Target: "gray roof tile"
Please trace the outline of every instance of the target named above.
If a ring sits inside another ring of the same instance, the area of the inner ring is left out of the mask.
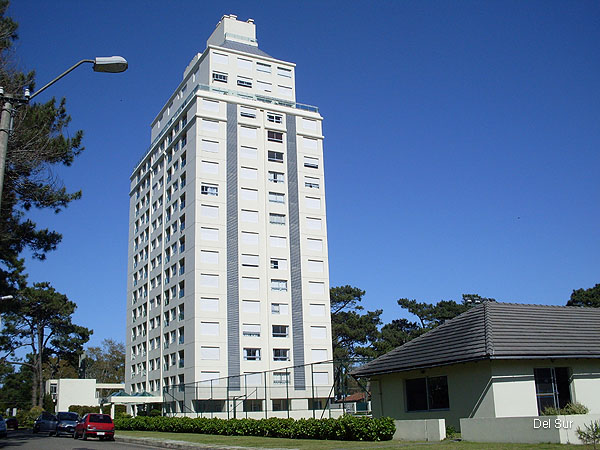
[[[571,307],[490,302],[486,302],[470,309],[457,317],[355,370],[352,375],[366,376],[417,369],[484,359],[526,359],[549,358],[600,358],[600,309],[592,308]]]
[[[243,52],[255,55],[269,58],[274,59],[274,58],[258,48],[258,47],[233,41],[226,40],[218,46],[224,48]]]

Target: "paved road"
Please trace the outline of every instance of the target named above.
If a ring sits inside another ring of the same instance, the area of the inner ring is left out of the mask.
[[[127,444],[111,441],[100,441],[93,439],[89,439],[83,442],[81,439],[75,440],[71,437],[64,436],[58,437],[54,436],[50,437],[45,434],[33,434],[27,430],[21,430],[17,431],[8,431],[8,438],[0,438],[0,448],[14,450],[94,450],[98,449],[115,450],[126,450],[157,449],[160,447],[150,447],[146,445]]]

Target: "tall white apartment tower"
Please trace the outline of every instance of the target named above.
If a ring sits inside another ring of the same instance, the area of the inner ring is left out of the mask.
[[[332,358],[321,116],[316,107],[296,103],[295,64],[271,57],[258,48],[253,20],[240,21],[233,15],[223,17],[208,40],[205,51],[196,55],[184,71],[183,79],[151,124],[151,146],[131,174],[128,264],[126,390],[133,394],[143,392],[162,397],[175,413],[227,410],[229,398],[248,396],[248,385],[286,386],[286,398],[297,405],[284,405],[272,389],[243,406],[254,411],[300,409],[314,397],[314,386],[322,386],[320,397],[326,396],[333,380],[331,365],[309,365]],[[195,394],[193,401],[165,395],[170,388],[193,384],[212,387],[211,394]]]

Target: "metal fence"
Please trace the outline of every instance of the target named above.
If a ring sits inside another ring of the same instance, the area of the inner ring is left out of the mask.
[[[272,417],[293,418],[314,417],[312,418],[335,417],[348,413],[355,414],[370,414],[370,404],[367,386],[361,384],[349,375],[352,369],[364,363],[364,360],[331,360],[321,362],[219,378],[208,379],[192,383],[171,385],[163,388],[162,405],[148,405],[148,408],[161,407],[163,415],[176,416],[234,418],[267,418]]]

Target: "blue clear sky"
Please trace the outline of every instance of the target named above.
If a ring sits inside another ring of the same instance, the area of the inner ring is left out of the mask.
[[[39,87],[81,58],[119,54],[127,58],[131,68],[121,75],[95,74],[87,67],[79,68],[39,97],[39,101],[66,95],[73,120],[70,130],[84,129],[86,150],[71,168],[58,171],[70,190],[83,189],[83,198],[61,214],[35,213],[39,223],[64,233],[63,243],[44,263],[28,262],[31,281],[47,280],[77,303],[76,322],[94,329],[93,345],[108,337],[124,341],[128,218],[128,181],[132,168],[150,144],[149,124],[181,79],[183,71],[195,53],[204,51],[206,40],[223,14],[234,13],[241,19],[254,18],[260,47],[271,55],[297,63],[297,101],[319,106],[324,119],[326,184],[331,285],[351,284],[366,290],[365,307],[383,309],[385,322],[405,315],[395,302],[401,296],[431,302],[443,299],[460,300],[462,293],[477,293],[503,301],[564,305],[573,289],[599,284],[600,227],[600,3],[596,1],[305,1],[299,2],[261,1],[209,2],[185,1],[13,1],[8,13],[21,25],[16,55],[23,68],[36,69]]]

